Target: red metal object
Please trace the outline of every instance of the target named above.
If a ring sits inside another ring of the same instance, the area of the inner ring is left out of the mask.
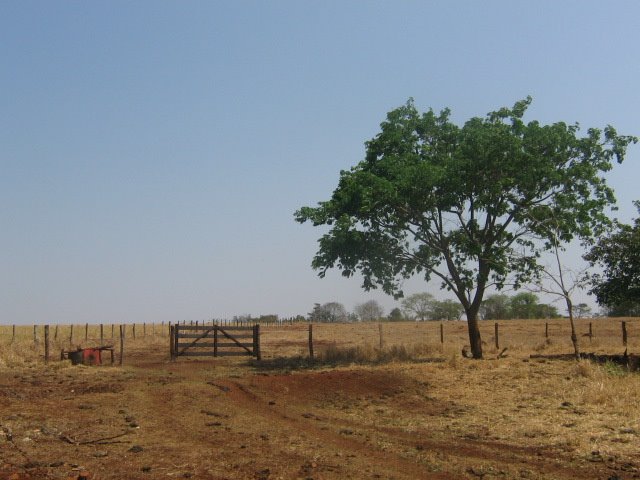
[[[85,365],[101,365],[101,349],[97,348],[83,348],[82,351],[82,363]]]
[[[60,360],[69,359],[74,366],[80,364],[97,366],[102,365],[101,353],[106,350],[110,352],[112,366],[114,362],[114,348],[111,346],[101,346],[97,347],[84,348],[78,347],[76,351],[68,350],[70,351],[63,350],[61,351]]]

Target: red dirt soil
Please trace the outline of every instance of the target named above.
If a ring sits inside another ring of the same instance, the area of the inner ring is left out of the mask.
[[[511,441],[500,441],[474,433],[464,437],[448,431],[446,423],[469,410],[464,404],[436,397],[434,386],[424,380],[416,365],[395,364],[381,367],[358,367],[304,370],[293,372],[257,369],[240,361],[179,361],[175,363],[139,358],[135,368],[36,366],[0,371],[0,479],[77,479],[85,471],[89,479],[158,478],[239,479],[451,479],[468,478],[617,479],[640,478],[639,468],[634,464],[605,459],[596,461],[576,458],[572,453],[556,445],[530,447]]]

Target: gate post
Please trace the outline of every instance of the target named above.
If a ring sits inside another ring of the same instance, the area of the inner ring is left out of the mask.
[[[175,359],[174,342],[174,327],[171,325],[169,325],[170,353],[170,357],[172,361]]]
[[[174,346],[174,355],[176,358],[179,354],[178,344],[179,338],[179,332],[180,328],[179,324],[178,324],[174,326],[174,334],[173,338]]]

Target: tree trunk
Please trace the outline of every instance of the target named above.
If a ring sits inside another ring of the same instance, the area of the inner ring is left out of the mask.
[[[468,310],[466,313],[467,317],[469,338],[472,355],[473,359],[483,359],[481,336],[478,323],[478,314],[477,310],[475,311]]]
[[[580,359],[580,353],[578,339],[576,332],[575,324],[573,314],[573,307],[572,302],[567,292],[565,292],[565,299],[567,306],[568,310],[571,329],[571,339],[574,349],[574,354],[576,359]]]

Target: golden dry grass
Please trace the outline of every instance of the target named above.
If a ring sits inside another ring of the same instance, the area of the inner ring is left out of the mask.
[[[468,344],[466,322],[399,322],[389,323],[315,324],[313,328],[314,359],[332,364],[367,363],[380,363],[395,360],[441,359],[455,366],[463,346]],[[525,358],[531,355],[550,355],[567,354],[572,351],[568,319],[548,320],[499,320],[499,348],[496,349],[494,321],[480,323],[485,358],[494,358],[506,347],[506,355]],[[581,351],[599,354],[621,354],[626,349],[632,353],[640,353],[640,318],[625,318],[621,319],[582,319],[577,322]],[[100,345],[113,345],[118,352],[120,342],[119,335],[120,325],[103,325],[86,324],[82,325],[53,325],[49,326],[50,360],[58,359],[62,349],[69,350]],[[0,325],[0,367],[44,361],[44,325],[31,326],[16,326]],[[261,327],[261,349],[264,360],[295,358],[303,359],[308,357],[308,325],[303,323],[289,325]],[[129,324],[125,326],[125,360],[129,349],[133,352],[150,349],[168,355],[168,324]],[[621,325],[623,320],[626,324],[628,340],[626,348],[622,342]],[[593,335],[588,337],[590,323]],[[441,327],[444,331],[441,343]]]

